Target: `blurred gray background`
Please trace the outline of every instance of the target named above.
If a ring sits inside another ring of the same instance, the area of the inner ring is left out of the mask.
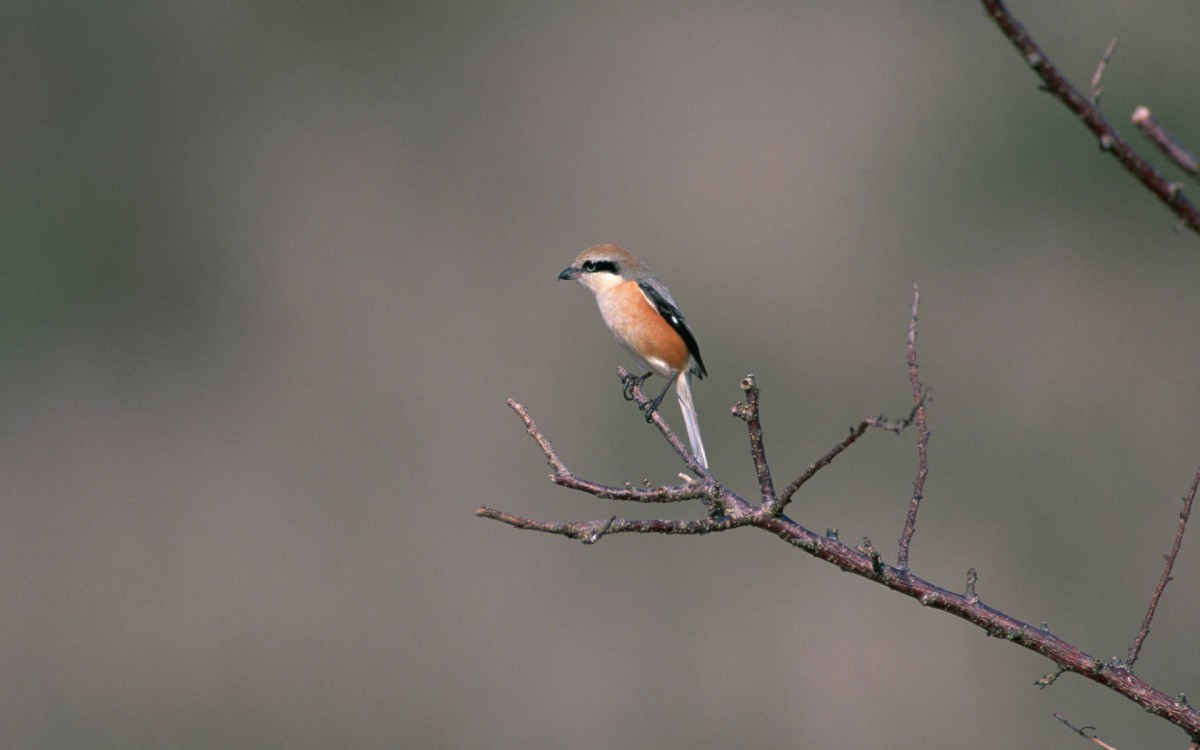
[[[1057,710],[1121,747],[1182,747],[1183,735],[1124,700],[1074,676],[1040,692],[1032,684],[1050,662],[819,562],[758,531],[697,538],[611,537],[592,547],[473,518],[480,503],[547,519],[699,513],[698,507],[621,507],[557,488],[505,399],[521,399],[573,469],[594,480],[672,482],[680,465],[621,395],[614,368],[629,361],[604,330],[589,294],[554,277],[586,245],[615,241],[642,255],[674,291],[697,334],[711,376],[695,388],[709,454],[721,480],[747,494],[755,487],[742,423],[727,415],[746,372],[760,379],[769,456],[782,485],[868,414],[904,415],[911,403],[903,350],[913,281],[922,285],[921,372],[932,389],[930,479],[911,558],[915,573],[955,589],[973,565],[984,602],[1057,632],[1099,657],[1123,655],[1136,632],[1200,455],[1200,246],[1053,101],[976,3],[508,3],[8,3],[0,13],[0,238],[0,474],[3,478],[0,745],[43,748],[376,747],[462,748],[1065,747],[1080,743],[1050,717]],[[1016,2],[1014,10],[1069,75],[1084,85],[1111,36],[1121,39],[1101,100],[1112,119],[1146,152],[1127,120],[1144,103],[1186,140],[1200,145],[1194,2]],[[893,552],[915,469],[915,435],[870,434],[807,487],[790,512],[807,526]],[[1185,547],[1137,672],[1167,691],[1200,692],[1194,623],[1200,592],[1200,528]]]

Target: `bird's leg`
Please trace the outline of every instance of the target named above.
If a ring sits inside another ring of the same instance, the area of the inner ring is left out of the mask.
[[[660,394],[654,399],[645,405],[646,422],[650,422],[654,413],[658,408],[665,397],[671,386],[674,382],[675,377],[677,373],[672,372],[668,378],[666,386]]]
[[[626,401],[633,400],[633,388],[636,387],[640,388],[643,383],[654,373],[648,371],[645,375],[639,376],[629,375],[624,382],[623,394]]]

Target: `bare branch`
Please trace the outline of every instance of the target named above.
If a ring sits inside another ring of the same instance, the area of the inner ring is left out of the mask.
[[[842,543],[833,532],[821,536],[781,513],[798,488],[873,426],[898,432],[915,420],[922,429],[921,445],[928,440],[924,427],[925,391],[917,376],[916,327],[918,297],[914,288],[914,303],[909,335],[909,371],[916,404],[910,418],[896,424],[881,417],[865,419],[785,490],[776,502],[770,502],[772,489],[761,427],[757,425],[759,392],[751,376],[742,383],[749,403],[734,412],[747,421],[755,464],[759,469],[763,503],[750,503],[726,488],[695,463],[695,459],[656,413],[653,420],[663,436],[700,479],[687,479],[680,485],[656,488],[610,487],[584,480],[573,474],[534,424],[526,409],[515,401],[509,401],[555,472],[550,476],[556,484],[611,499],[651,503],[700,499],[707,507],[706,517],[688,520],[611,518],[572,522],[544,521],[522,517],[484,506],[475,514],[519,528],[563,536],[591,544],[611,533],[642,533],[696,535],[752,526],[772,534],[816,558],[971,623],[993,637],[1001,638],[1048,658],[1056,665],[1056,672],[1037,682],[1044,687],[1060,674],[1071,671],[1129,698],[1140,707],[1182,728],[1194,740],[1200,738],[1200,712],[1188,704],[1184,696],[1172,697],[1148,684],[1117,660],[1106,662],[1088,654],[1042,627],[1035,627],[986,605],[977,594],[975,570],[969,570],[964,594],[945,589],[912,574],[906,568],[888,566],[867,538],[855,548]],[[1180,519],[1182,524],[1143,630],[1148,632],[1148,624],[1179,547],[1182,531],[1200,482],[1199,471]],[[623,369],[619,371],[626,388],[643,408],[647,400]],[[924,472],[919,469],[913,503],[919,501]],[[926,466],[923,450],[918,464]]]
[[[928,473],[928,463],[927,450],[930,433],[927,427],[925,411],[925,393],[919,377],[916,345],[919,302],[920,297],[918,286],[914,282],[913,297],[907,344],[907,358],[914,401],[915,414],[918,427],[918,471],[913,487],[913,492],[900,538],[897,564],[900,569],[909,568],[909,549],[915,526],[920,503],[923,497],[924,486]]]
[[[612,533],[649,533],[679,535],[697,535],[750,526],[762,529],[817,558],[919,601],[922,605],[952,614],[981,628],[990,636],[1001,638],[1049,658],[1057,667],[1058,673],[1073,672],[1118,692],[1148,711],[1184,729],[1193,738],[1200,737],[1200,712],[1188,704],[1183,696],[1172,697],[1146,683],[1121,664],[1103,662],[1042,628],[1035,627],[983,604],[976,590],[976,571],[968,571],[966,592],[961,594],[941,588],[902,569],[888,566],[866,539],[857,549],[847,546],[831,535],[821,536],[782,514],[774,515],[766,505],[752,505],[711,479],[683,484],[678,491],[695,493],[698,498],[717,496],[710,516],[691,520],[610,518],[576,522],[543,521],[518,516],[484,506],[476,510],[476,516],[493,519],[514,527],[559,535],[591,544]],[[527,428],[553,465],[557,457],[525,413]],[[594,488],[581,481],[576,488],[594,493]],[[859,436],[870,425],[865,421],[859,425]],[[525,410],[517,403],[514,408],[520,415]],[[639,499],[629,495],[620,499]],[[626,492],[658,492],[622,490]]]
[[[1045,89],[1079,117],[1097,138],[1101,149],[1112,154],[1122,166],[1175,213],[1187,227],[1200,234],[1200,210],[1183,196],[1178,185],[1173,185],[1139,155],[1101,113],[1095,103],[1084,97],[1061,73],[1044,52],[1033,40],[1023,26],[1009,11],[1002,0],[982,0],[988,14],[1043,81]]]
[[[1171,572],[1182,543],[1187,524],[1200,482],[1200,470],[1198,470],[1187,495],[1183,500],[1183,508],[1179,515],[1179,522],[1171,552],[1165,558],[1166,562],[1160,579],[1153,593],[1142,625],[1130,648],[1125,666],[1131,670],[1138,656],[1149,631],[1150,626],[1160,599],[1167,584],[1172,580]]]
[[[1140,106],[1135,109],[1131,117],[1132,122],[1156,147],[1179,167],[1196,177],[1200,171],[1200,161],[1191,151],[1186,148],[1172,135],[1163,128],[1147,107]]]

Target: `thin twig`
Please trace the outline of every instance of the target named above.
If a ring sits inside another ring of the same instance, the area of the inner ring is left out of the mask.
[[[1081,94],[1061,73],[1044,52],[1033,40],[1023,26],[1009,11],[1002,0],[982,0],[987,13],[1043,81],[1045,89],[1077,115],[1098,139],[1101,149],[1110,152],[1125,169],[1137,179],[1182,220],[1182,224],[1200,234],[1200,209],[1183,196],[1178,186],[1168,181],[1128,143],[1100,112],[1096,105]]]
[[[604,499],[648,503],[674,503],[699,499],[709,503],[714,499],[710,487],[702,483],[693,481],[676,485],[653,488],[648,487],[636,489],[629,483],[622,487],[613,487],[583,479],[570,470],[553,448],[550,442],[535,425],[525,406],[510,398],[507,403],[524,423],[527,432],[541,448],[549,464],[555,471],[549,476],[554,483],[564,487],[585,492]]]
[[[586,544],[593,544],[606,535],[620,533],[651,533],[675,535],[697,535],[727,530],[748,523],[745,519],[729,517],[707,518],[688,520],[658,519],[628,519],[615,517],[604,519],[575,522],[542,521],[514,515],[486,506],[482,506],[474,512],[476,516],[500,521],[516,528],[539,531],[564,536],[581,541]]]
[[[930,434],[926,422],[924,390],[919,377],[916,345],[917,337],[917,326],[920,294],[917,285],[913,284],[913,298],[907,343],[907,358],[914,401],[915,414],[918,427],[918,471],[914,482],[912,494],[899,542],[897,564],[900,569],[909,569],[909,550],[912,537],[914,533],[920,503],[923,498],[923,489],[928,473],[928,461],[927,448]]]
[[[680,457],[688,468],[704,479],[711,479],[712,475],[707,468],[701,465],[695,456],[674,433],[661,416],[661,410],[655,409],[651,417],[651,421],[657,428]],[[618,367],[618,375],[627,393],[632,395],[633,399],[643,411],[650,405],[650,400],[641,390],[639,378],[631,374],[623,367]]]
[[[1171,551],[1165,558],[1166,562],[1160,579],[1154,590],[1141,627],[1130,648],[1125,666],[1131,670],[1139,655],[1140,651],[1149,632],[1150,625],[1161,597],[1166,586],[1172,579],[1171,572],[1182,543],[1187,524],[1200,482],[1200,470],[1198,470],[1187,495],[1183,500],[1183,508],[1179,515],[1179,523]]]
[[[1171,134],[1162,127],[1146,106],[1139,106],[1134,111],[1131,117],[1132,122],[1156,147],[1179,167],[1194,176],[1200,173],[1200,161],[1190,150],[1186,148]]]
[[[1101,83],[1104,74],[1114,52],[1117,44],[1117,40],[1114,36],[1099,61],[1090,83],[1090,102],[1095,105],[1103,91]]]
[[[908,416],[901,420],[891,420],[882,415],[875,417],[868,417],[862,421],[870,427],[875,427],[899,435],[916,421],[917,412],[920,407],[924,405],[926,399],[924,395],[912,408]]]
[[[751,373],[743,379],[740,385],[747,398],[745,405],[738,401],[730,412],[747,423],[752,459],[756,470],[762,505],[773,508],[778,503],[769,465],[766,456],[759,410],[759,401],[760,391],[754,377]]]
[[[526,408],[514,399],[510,398],[506,403],[517,414],[524,424],[526,431],[535,441],[541,449],[549,464],[554,470],[554,476],[571,475],[573,474],[557,455],[548,439],[541,433],[533,422]]]
[[[835,445],[820,458],[809,466],[807,470],[789,484],[780,496],[778,501],[773,509],[776,515],[781,514],[791,500],[794,494],[821,469],[828,465],[841,453],[860,438],[872,424],[872,418],[863,420],[851,430],[848,436]]]
[[[1091,726],[1077,727],[1060,714],[1056,713],[1052,716],[1065,725],[1074,732],[1098,745],[1106,750],[1117,750],[1114,747],[1104,742],[1094,735],[1089,733],[1089,731],[1094,731],[1095,728]]]

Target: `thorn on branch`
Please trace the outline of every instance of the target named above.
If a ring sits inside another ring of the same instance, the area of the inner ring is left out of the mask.
[[[572,536],[588,546],[595,543],[605,534],[611,529],[617,518],[616,516],[612,516],[604,523],[597,521],[584,522],[578,525],[577,530]]]
[[[861,553],[867,556],[871,562],[873,574],[876,576],[882,576],[885,570],[885,566],[882,562],[880,553],[874,548],[870,539],[864,536],[862,542],[855,548]]]
[[[1099,61],[1090,83],[1090,101],[1094,106],[1097,102],[1103,90],[1101,85],[1101,81],[1107,66],[1115,50],[1118,40],[1114,37],[1109,44]]]
[[[1053,672],[1045,675],[1036,680],[1034,684],[1040,689],[1044,689],[1054,683],[1066,670],[1060,667]]]

